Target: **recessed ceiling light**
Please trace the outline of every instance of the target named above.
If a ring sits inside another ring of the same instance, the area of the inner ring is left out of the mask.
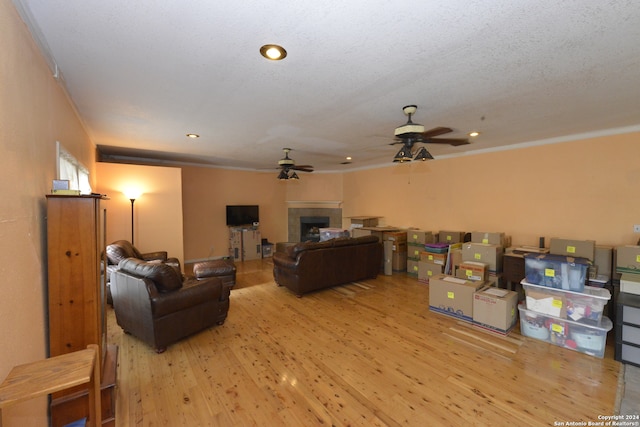
[[[189,133],[185,135],[189,138],[193,138],[193,139],[201,137],[197,134],[191,133]]]
[[[352,160],[352,157],[351,156],[347,156],[346,159],[346,160],[350,160],[348,161]]]
[[[475,137],[479,135],[480,133],[476,131],[472,131],[474,132],[470,132],[468,135],[471,137]]]
[[[260,52],[262,56],[270,60],[280,60],[284,59],[287,55],[286,50],[282,47],[278,45],[272,44],[268,44],[260,47]]]

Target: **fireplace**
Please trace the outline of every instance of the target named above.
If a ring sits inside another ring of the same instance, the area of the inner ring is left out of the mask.
[[[330,218],[327,216],[300,216],[300,242],[311,241],[316,242],[320,241],[320,228],[328,228],[330,224]]]
[[[303,222],[306,223],[310,222],[314,224],[312,227],[323,228],[340,228],[343,226],[342,221],[342,208],[293,207],[288,209],[288,242],[301,242],[307,240],[311,240],[309,237],[303,238],[301,234],[303,226]],[[317,240],[320,236],[314,236]],[[315,220],[320,217],[322,220]],[[314,218],[311,220],[308,218]]]

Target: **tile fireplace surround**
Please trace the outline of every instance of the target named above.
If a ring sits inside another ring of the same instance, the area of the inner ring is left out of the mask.
[[[330,222],[329,228],[342,228],[342,208],[328,208],[306,207],[299,208],[288,208],[288,242],[300,242],[300,217],[328,217]]]

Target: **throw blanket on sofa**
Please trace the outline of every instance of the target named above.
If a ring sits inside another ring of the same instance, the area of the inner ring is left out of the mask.
[[[274,279],[278,285],[287,287],[299,297],[309,292],[355,281],[375,278],[381,269],[383,253],[383,247],[377,236],[363,236],[355,238],[337,238],[322,242],[306,242],[287,247],[285,252],[277,252],[273,255],[274,271]]]

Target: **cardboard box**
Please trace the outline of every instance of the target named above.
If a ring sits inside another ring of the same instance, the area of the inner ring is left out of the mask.
[[[473,323],[481,327],[491,331],[506,335],[512,330],[516,323],[517,319],[517,315],[518,293],[513,291],[491,287],[484,287],[474,293],[473,306]]]
[[[388,232],[383,232],[383,240],[394,241],[392,242],[403,243],[407,244],[407,233],[404,231],[386,231]]]
[[[441,265],[423,261],[418,261],[418,281],[425,283],[429,283],[431,277],[438,276],[443,273],[443,266]]]
[[[393,253],[393,242],[389,241],[383,241],[383,271],[385,275],[392,275],[393,267],[392,269]]]
[[[357,216],[356,216],[350,217],[351,223],[351,228],[366,227],[376,227],[378,224],[378,220],[380,217]]]
[[[616,247],[617,258],[616,265],[616,270],[621,273],[627,272],[630,273],[640,273],[640,246],[632,245],[625,245]]]
[[[447,255],[446,253],[440,254],[422,251],[420,254],[420,261],[433,263],[434,264],[438,264],[442,266],[446,264]]]
[[[430,278],[429,283],[429,310],[471,322],[473,321],[473,307],[474,293],[479,289],[485,285],[480,282],[474,282],[445,275],[438,275]]]
[[[261,259],[262,257],[262,246],[261,231],[252,229],[247,229],[242,231],[242,247],[243,261]]]
[[[417,230],[409,229],[411,230],[407,230],[407,242],[411,244],[416,244],[423,245],[429,243],[434,243],[435,239],[433,234],[431,231]]]
[[[407,265],[407,243],[399,243],[391,241],[385,241],[392,243],[392,271],[398,272],[402,272],[406,271]]]
[[[595,253],[594,264],[597,268],[597,274],[606,276],[611,279],[613,270],[613,248],[609,246],[596,245],[595,249]]]
[[[504,251],[503,247],[495,245],[479,243],[464,243],[462,246],[462,261],[470,261],[481,262],[487,264],[490,271],[501,272],[503,263],[502,260]]]
[[[382,243],[383,239],[384,241],[383,236],[384,232],[401,231],[395,227],[362,227],[358,228],[353,228],[352,233],[353,237],[358,237],[366,235],[376,235]]]
[[[640,274],[627,273],[623,273],[620,280],[620,292],[624,292],[637,295],[640,295]]]
[[[504,232],[487,232],[473,231],[471,234],[471,242],[475,243],[479,243],[490,244],[504,247],[508,247],[506,240]]]
[[[550,248],[549,253],[551,254],[585,258],[591,261],[593,261],[595,257],[595,240],[578,240],[555,238],[550,238]]]
[[[418,267],[419,262],[418,260],[408,259],[407,260],[407,275],[413,277],[418,278],[419,276],[419,265]]]
[[[421,254],[424,250],[424,245],[418,244],[408,243],[407,249],[407,253],[408,259],[416,260],[416,261],[420,260]]]
[[[229,233],[229,256],[235,261],[242,261],[242,229],[236,228],[230,228]]]
[[[468,280],[475,281],[481,281],[486,282],[488,279],[488,264],[472,261],[463,261],[457,268],[455,272],[456,277]]]
[[[445,231],[441,230],[438,234],[438,242],[443,243],[460,243],[464,241],[465,232],[461,231]]]

